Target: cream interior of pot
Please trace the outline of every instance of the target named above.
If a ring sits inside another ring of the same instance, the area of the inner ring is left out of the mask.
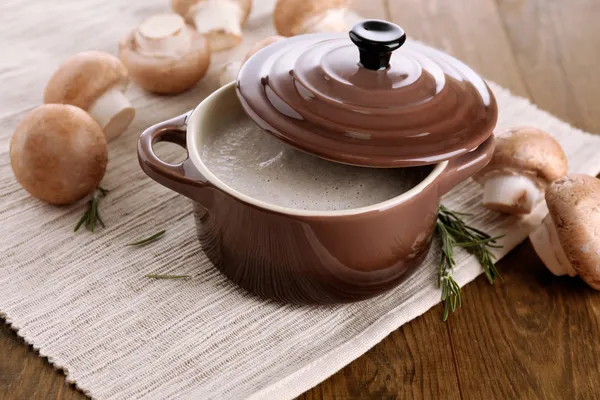
[[[497,119],[497,105],[492,93],[482,78],[462,62],[440,51],[413,41],[386,36],[380,43],[377,29],[401,29],[384,21],[370,21],[376,25],[361,24],[362,40],[372,48],[360,48],[345,34],[324,33],[296,36],[273,44],[258,52],[243,65],[236,82],[238,96],[248,115],[269,133],[295,147],[329,160],[361,166],[382,167],[400,167],[430,164],[453,158],[474,149],[491,135]],[[379,57],[378,52],[387,52],[390,58],[386,66],[376,69],[367,68],[361,57]],[[402,46],[393,52],[389,51],[391,42]]]
[[[336,163],[312,155],[288,145],[267,133],[246,114],[240,105],[233,90],[223,89],[213,103],[214,109],[204,110],[213,117],[203,119],[205,125],[197,128],[199,155],[204,165],[214,176],[227,186],[254,199],[273,205],[302,210],[320,211],[349,210],[378,204],[402,195],[422,182],[432,171],[432,166],[394,169],[366,168]]]

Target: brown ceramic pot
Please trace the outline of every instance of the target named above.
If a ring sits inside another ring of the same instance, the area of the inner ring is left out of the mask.
[[[214,92],[191,112],[147,129],[139,139],[138,154],[142,168],[153,180],[193,200],[199,238],[207,257],[230,279],[255,294],[285,302],[326,304],[362,300],[379,294],[399,284],[424,258],[432,241],[441,196],[485,166],[492,156],[494,141],[492,133],[498,115],[494,96],[481,78],[461,62],[441,52],[416,43],[407,43],[406,51],[391,53],[404,44],[405,36],[401,28],[383,21],[366,21],[354,27],[349,38],[334,34],[305,35],[280,41],[263,49],[250,58],[241,70],[237,81]],[[217,131],[218,121],[242,110],[267,132],[304,151],[333,161],[368,167],[406,167],[430,164],[428,175],[410,190],[386,201],[366,207],[333,211],[308,211],[269,204],[236,191],[217,178],[204,164],[200,150],[208,132]],[[152,144],[168,140],[187,148],[189,158],[177,166],[163,162],[153,153]]]
[[[193,200],[198,233],[203,249],[216,267],[237,284],[261,296],[294,303],[331,303],[357,301],[377,295],[397,285],[409,271],[421,263],[431,243],[441,196],[487,164],[493,151],[493,136],[473,151],[455,159],[434,165],[426,178],[411,190],[380,204],[352,210],[314,212],[274,206],[249,197],[227,186],[208,170],[201,159],[199,150],[204,132],[210,132],[219,117],[223,117],[240,105],[232,83],[212,94],[192,112],[151,127],[141,135],[138,151],[141,166],[150,177],[165,186]],[[187,147],[189,158],[181,164],[173,165],[161,161],[152,150],[152,143],[168,141]]]

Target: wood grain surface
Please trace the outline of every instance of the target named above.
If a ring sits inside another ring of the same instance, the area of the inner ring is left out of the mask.
[[[528,243],[524,243],[499,263],[505,282],[491,287],[482,276],[463,289],[464,306],[446,323],[442,323],[440,309],[436,308],[399,329],[366,354],[324,382],[300,397],[305,400],[328,399],[460,398],[467,399],[498,398],[590,399],[600,397],[597,383],[600,379],[600,346],[595,345],[600,333],[600,296],[577,279],[553,277],[540,262]],[[596,0],[355,0],[357,9],[362,15],[388,19],[402,25],[409,35],[457,56],[488,78],[531,100],[561,118],[586,131],[600,132],[600,79],[598,73],[600,62],[600,2]],[[63,375],[55,370],[6,325],[0,324],[0,399],[78,399],[86,397],[66,383]]]

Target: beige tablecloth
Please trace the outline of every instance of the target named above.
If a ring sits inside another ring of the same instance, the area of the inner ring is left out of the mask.
[[[101,206],[107,228],[92,234],[85,231],[75,234],[71,231],[85,207],[83,203],[68,207],[52,207],[32,198],[15,182],[9,165],[8,144],[12,129],[28,110],[40,103],[45,82],[62,59],[80,50],[97,49],[115,53],[118,39],[147,16],[168,9],[168,1],[39,0],[3,1],[0,5],[0,127],[0,239],[0,312],[20,335],[89,395],[99,399],[185,399],[290,399],[318,383],[368,350],[392,331],[439,303],[440,293],[435,284],[437,254],[432,251],[426,263],[399,288],[377,298],[355,304],[331,307],[298,307],[262,301],[237,288],[215,270],[202,253],[196,239],[189,201],[152,181],[141,172],[136,159],[136,137],[145,127],[191,109],[218,85],[214,72],[193,90],[177,97],[151,96],[132,86],[128,93],[138,113],[129,131],[110,146],[110,164],[102,186],[112,190]],[[500,125],[533,124],[555,135],[569,156],[570,170],[592,174],[600,173],[600,139],[569,126],[493,84],[500,108]],[[470,181],[455,189],[444,201],[448,205],[477,215],[470,222],[492,233],[506,233],[505,246],[497,255],[502,256],[527,237],[528,229],[545,213],[542,206],[527,221],[504,217],[480,208],[480,188]],[[273,32],[269,11],[273,1],[255,1],[255,10],[248,25],[245,45],[231,53],[215,56],[213,66],[241,53],[252,40]],[[460,252],[456,278],[463,286],[482,272],[474,258]],[[167,228],[165,239],[143,249],[124,248],[124,242]],[[186,281],[156,281],[143,277],[149,273],[191,274],[194,278]],[[178,152],[172,149],[162,149],[168,158]]]

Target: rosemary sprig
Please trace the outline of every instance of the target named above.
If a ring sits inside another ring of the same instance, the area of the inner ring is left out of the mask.
[[[453,237],[449,233],[444,224],[438,220],[436,224],[436,229],[441,241],[441,259],[438,268],[438,286],[442,291],[441,299],[443,306],[443,321],[447,320],[450,311],[454,312],[456,308],[461,306],[461,289],[452,276],[453,269],[455,265],[454,252],[454,248],[455,242]]]
[[[490,249],[503,247],[496,243],[502,236],[493,237],[479,230],[468,225],[461,219],[469,214],[452,211],[441,204],[435,228],[441,240],[441,259],[438,268],[438,286],[442,291],[441,299],[443,306],[443,320],[447,321],[450,311],[454,312],[456,308],[461,306],[461,289],[452,276],[453,270],[456,263],[454,256],[454,247],[461,247],[477,257],[490,283],[494,283],[496,278],[503,280],[494,263],[495,257]]]
[[[92,198],[88,204],[88,208],[75,227],[73,232],[77,232],[83,224],[89,231],[94,232],[97,223],[101,225],[105,229],[105,225],[100,216],[99,209],[99,202],[100,198],[105,197],[109,191],[98,186]]]
[[[155,279],[187,279],[192,277],[189,275],[171,275],[153,274],[149,274],[145,276],[148,278]]]
[[[159,239],[165,234],[166,230],[163,230],[147,238],[137,241],[129,243],[125,246],[142,246],[150,243],[155,241]]]
[[[493,284],[497,278],[503,280],[494,263],[495,257],[491,250],[493,248],[501,248],[502,246],[497,244],[497,240],[503,237],[504,235],[493,237],[482,231],[468,225],[461,218],[470,214],[454,212],[442,205],[441,204],[438,216],[438,221],[444,225],[449,234],[453,237],[456,246],[464,248],[470,253],[476,256],[483,268],[488,281]]]

